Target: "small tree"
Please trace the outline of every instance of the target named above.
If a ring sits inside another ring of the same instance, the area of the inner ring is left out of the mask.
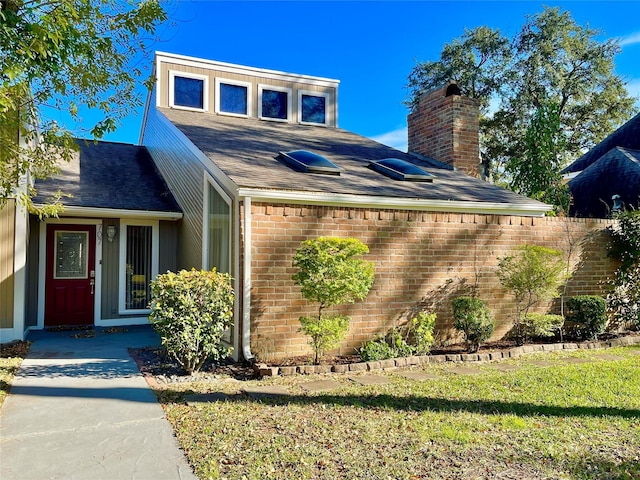
[[[301,288],[302,296],[309,301],[319,303],[316,317],[300,317],[302,332],[311,337],[311,344],[314,349],[316,364],[324,351],[338,345],[348,329],[349,318],[344,316],[327,316],[323,314],[324,308],[353,302],[365,298],[371,288],[374,278],[373,263],[359,257],[369,251],[367,246],[357,239],[351,238],[322,237],[302,242],[293,259],[293,266],[300,270],[291,277]]]
[[[566,269],[562,252],[558,250],[534,245],[522,245],[515,248],[515,252],[500,259],[497,274],[503,287],[515,297],[516,307],[516,316],[514,320],[514,332],[517,343],[522,344],[525,340],[525,333],[523,329],[522,321],[529,312],[530,308],[540,301],[550,300],[559,296],[558,289],[571,275]]]
[[[230,354],[232,349],[222,345],[222,337],[226,329],[231,325],[233,312],[234,294],[229,275],[212,271],[192,271],[183,270],[178,273],[168,272],[157,277],[151,284],[152,297],[150,319],[152,324],[161,337],[162,343],[170,356],[174,357],[179,364],[190,373],[198,372],[207,359],[217,360]]]
[[[457,297],[452,300],[452,304],[454,319],[454,328],[463,333],[467,344],[467,350],[470,352],[477,352],[481,343],[489,339],[494,332],[495,324],[487,304],[481,299],[474,297]]]

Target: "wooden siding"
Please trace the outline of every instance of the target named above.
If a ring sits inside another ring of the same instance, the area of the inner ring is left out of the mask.
[[[14,281],[15,215],[16,207],[15,200],[9,199],[6,204],[0,211],[0,328],[13,328],[13,321],[14,285]]]
[[[268,85],[276,87],[284,87],[292,89],[292,122],[297,122],[298,102],[298,91],[301,90],[329,94],[329,99],[327,113],[329,120],[329,126],[337,126],[337,89],[332,87],[303,82],[295,82],[287,80],[280,80],[268,77],[262,77],[250,74],[244,75],[226,72],[213,69],[200,68],[170,63],[162,63],[159,79],[160,85],[160,107],[169,107],[169,71],[175,71],[195,74],[208,77],[208,86],[209,114],[215,114],[215,78],[246,82],[252,84],[252,98],[253,110],[250,115],[253,119],[258,117],[258,85]]]
[[[38,307],[39,271],[39,256],[40,222],[36,216],[32,215],[29,217],[28,236],[29,240],[27,252],[27,261],[26,265],[27,273],[27,289],[25,299],[25,327],[33,327],[37,326],[38,316]]]
[[[102,248],[101,316],[102,319],[113,319],[119,317],[119,307],[118,303],[119,289],[119,247],[121,228],[119,219],[109,219],[103,221],[102,229],[103,233],[103,237],[102,242],[98,241],[97,248]],[[113,242],[108,242],[106,238],[106,230],[109,225],[115,226],[118,233]]]
[[[179,221],[177,243],[180,247],[177,252],[176,268],[202,268],[203,202],[204,167],[184,143],[183,139],[174,127],[167,122],[163,122],[155,108],[151,108],[148,113],[144,134],[144,144],[148,149],[183,212],[183,219]]]

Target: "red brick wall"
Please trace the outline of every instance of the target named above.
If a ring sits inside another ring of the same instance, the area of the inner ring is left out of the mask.
[[[606,220],[541,218],[383,210],[291,205],[270,205],[257,203],[252,205],[252,351],[261,359],[300,355],[310,352],[306,337],[298,333],[300,316],[314,313],[314,307],[304,300],[291,278],[295,270],[291,267],[292,257],[301,241],[320,236],[356,237],[369,246],[370,254],[366,257],[375,264],[375,284],[366,300],[338,309],[352,318],[349,334],[338,351],[349,354],[364,341],[413,316],[420,310],[434,311],[438,314],[437,329],[442,340],[455,338],[450,303],[453,297],[467,292],[476,284],[480,298],[487,300],[497,321],[495,338],[499,338],[510,328],[514,310],[512,298],[502,290],[495,272],[499,258],[519,244],[530,243],[573,251],[571,260],[575,270],[566,295],[603,293],[599,284],[614,268],[606,253],[607,235],[604,230],[608,224]]]
[[[408,151],[424,155],[453,166],[469,175],[479,177],[479,104],[477,100],[458,95],[445,96],[447,87],[424,94],[414,112],[408,115]]]

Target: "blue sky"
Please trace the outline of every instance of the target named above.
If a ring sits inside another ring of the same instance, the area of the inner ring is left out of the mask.
[[[556,6],[569,11],[577,22],[603,31],[602,39],[619,38],[623,51],[616,57],[616,71],[629,83],[628,88],[634,96],[640,96],[640,1],[582,1],[578,2],[492,1],[237,1],[185,1],[167,3],[171,20],[158,31],[160,39],[153,45],[155,50],[257,67],[339,79],[339,126],[343,128],[402,149],[406,149],[406,108],[402,103],[407,95],[407,76],[418,61],[436,60],[444,44],[463,34],[464,30],[484,25],[500,29],[503,34],[511,37],[524,23],[526,15],[541,12],[544,5]],[[108,140],[137,143],[143,113],[141,108],[138,114],[127,119],[117,132],[108,136]]]

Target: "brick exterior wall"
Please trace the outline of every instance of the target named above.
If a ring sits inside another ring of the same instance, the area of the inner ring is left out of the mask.
[[[479,102],[475,99],[457,95],[446,96],[447,86],[426,94],[421,98],[414,112],[408,114],[408,151],[426,156],[448,164],[469,175],[479,177]]]
[[[351,317],[350,332],[336,353],[351,353],[365,341],[425,310],[437,313],[437,331],[441,341],[455,341],[450,303],[453,297],[467,293],[476,285],[480,299],[487,300],[497,321],[497,328],[493,338],[498,339],[509,330],[515,310],[511,297],[502,290],[495,272],[499,258],[519,244],[530,243],[572,251],[571,262],[574,272],[566,295],[602,294],[600,282],[616,268],[606,254],[608,220],[517,217],[317,206],[254,204],[252,206],[252,304],[251,317],[252,351],[261,361],[311,353],[306,337],[298,333],[300,316],[314,313],[316,309],[301,297],[299,287],[290,279],[293,273],[292,258],[301,241],[320,236],[356,237],[369,246],[370,254],[366,257],[376,265],[374,286],[365,301],[335,309]],[[557,308],[557,303],[542,308]]]

